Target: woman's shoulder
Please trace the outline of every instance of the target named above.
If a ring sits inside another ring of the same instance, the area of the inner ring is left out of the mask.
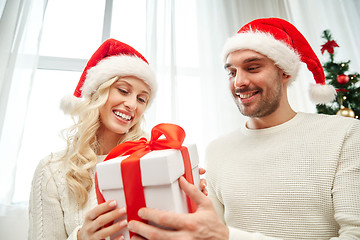
[[[45,157],[40,160],[34,173],[31,186],[30,203],[31,210],[36,212],[35,208],[37,207],[37,204],[42,203],[46,199],[47,203],[53,202],[53,199],[57,199],[54,201],[63,201],[63,199],[67,199],[66,176],[66,160],[62,157],[67,156],[67,151],[60,151],[52,153]]]
[[[66,166],[66,161],[68,153],[67,151],[63,150],[62,151],[54,152],[46,156],[40,160],[37,166],[34,174],[34,178],[41,177],[41,178],[45,177],[49,178],[50,176],[55,177],[59,175],[64,175],[66,171],[67,167]]]
[[[64,160],[68,154],[66,150],[60,150],[62,151],[52,152],[48,155],[42,158],[39,163],[38,166],[43,167],[49,165],[52,167],[56,166],[60,166],[65,162]]]

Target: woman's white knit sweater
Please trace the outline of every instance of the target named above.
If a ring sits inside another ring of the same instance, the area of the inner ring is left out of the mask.
[[[95,190],[93,186],[89,194],[89,199],[84,208],[80,208],[79,204],[68,193],[65,177],[68,169],[65,165],[63,161],[53,161],[64,153],[56,153],[53,158],[49,156],[41,160],[34,174],[29,204],[29,239],[40,240],[54,240],[77,239],[77,232],[83,223],[87,212],[97,205]],[[105,156],[99,156],[97,161],[102,161]]]
[[[326,239],[360,239],[360,121],[343,117],[312,114],[298,113],[292,120],[275,127],[258,130],[250,130],[244,127],[214,141],[208,146],[206,163],[209,194],[213,201],[216,209],[230,230],[230,239],[252,240],[259,239],[309,239],[313,240]]]

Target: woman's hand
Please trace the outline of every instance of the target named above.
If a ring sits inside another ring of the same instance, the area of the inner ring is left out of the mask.
[[[78,230],[77,236],[78,240],[97,240],[104,239],[109,236],[110,236],[123,229],[127,226],[127,222],[126,218],[118,222],[112,224],[108,226],[108,224],[120,218],[124,218],[126,215],[126,211],[125,207],[120,208],[116,210],[116,201],[108,201],[98,205],[88,212],[87,212],[83,226]],[[120,240],[125,238],[121,235],[116,238],[116,240]]]
[[[207,183],[206,179],[200,179],[200,188],[202,193],[206,196],[208,195],[208,192],[206,188],[207,184]],[[206,173],[206,170],[202,168],[199,168],[199,174],[202,175]]]
[[[78,240],[86,240],[84,239],[95,240],[104,239],[127,227],[127,223],[126,218],[118,222],[111,224],[109,227],[108,224],[120,218],[124,218],[126,215],[126,210],[123,206],[123,208],[116,209],[116,201],[108,201],[97,206],[91,210],[86,214],[84,223],[82,227],[78,232]],[[202,193],[206,196],[209,194],[206,188],[207,184],[206,179],[200,179],[200,188]],[[202,168],[199,168],[199,174],[201,175],[205,174],[206,170]],[[120,235],[114,240],[119,240],[124,239],[124,237]]]

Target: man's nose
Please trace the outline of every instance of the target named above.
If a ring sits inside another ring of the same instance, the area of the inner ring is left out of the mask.
[[[237,71],[234,81],[234,88],[241,88],[248,85],[249,83],[249,81],[246,74],[242,73],[241,71]]]

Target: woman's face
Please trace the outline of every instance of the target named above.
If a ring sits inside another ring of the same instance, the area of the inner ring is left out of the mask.
[[[109,94],[107,101],[100,109],[100,117],[102,126],[100,127],[102,134],[120,135],[124,134],[139,121],[147,106],[150,97],[151,91],[148,85],[138,78],[131,76],[126,77],[122,77],[110,87]]]

